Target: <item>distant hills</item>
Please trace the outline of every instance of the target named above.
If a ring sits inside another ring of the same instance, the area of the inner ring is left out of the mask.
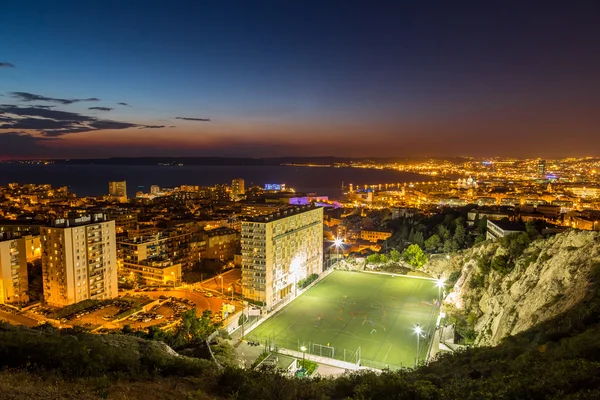
[[[221,157],[121,157],[98,159],[71,159],[53,160],[58,164],[87,165],[91,164],[98,165],[174,165],[182,164],[187,165],[220,166],[277,166],[287,164],[310,164],[333,165],[337,163],[345,164],[370,161],[380,163],[403,162],[409,163],[422,161],[427,158],[349,158],[341,157],[326,156],[322,157],[287,157],[265,158]],[[448,160],[459,160],[457,157]]]

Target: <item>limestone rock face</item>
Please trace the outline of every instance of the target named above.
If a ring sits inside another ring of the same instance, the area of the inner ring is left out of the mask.
[[[481,256],[489,259],[506,251],[498,242],[485,242],[474,248],[456,254],[447,259],[446,256],[435,259],[425,267],[431,275],[448,277],[451,273],[461,269],[461,275],[451,292],[446,298],[446,302],[477,316],[475,327],[477,334],[475,345],[496,345],[506,337],[524,331],[569,309],[584,299],[588,289],[590,273],[594,267],[600,267],[600,232],[582,231],[568,231],[548,238],[533,241],[517,261],[515,268],[504,276],[493,269],[483,276],[477,261]]]

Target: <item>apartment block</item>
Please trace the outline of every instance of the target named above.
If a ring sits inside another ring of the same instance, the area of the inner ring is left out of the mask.
[[[242,284],[244,297],[253,301],[261,303],[270,308],[287,298],[295,296],[297,292],[297,283],[312,274],[320,274],[323,270],[323,209],[319,207],[309,206],[292,207],[267,215],[254,217],[242,222]]]
[[[48,304],[59,307],[70,305],[88,299],[107,299],[117,297],[118,292],[117,281],[116,243],[115,222],[106,220],[103,214],[98,214],[74,219],[58,219],[51,226],[42,228],[41,237],[44,298]]]
[[[27,293],[28,287],[27,264],[27,244],[25,238],[3,240],[0,236],[0,304],[23,305],[28,303],[28,298]]]

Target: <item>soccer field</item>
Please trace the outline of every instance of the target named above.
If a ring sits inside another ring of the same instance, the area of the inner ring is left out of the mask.
[[[245,338],[292,350],[298,350],[304,345],[309,353],[354,362],[356,350],[360,347],[361,365],[383,368],[413,367],[417,354],[417,336],[413,329],[417,323],[424,329],[424,337],[420,341],[419,357],[421,361],[425,357],[438,311],[435,304],[439,292],[435,281],[426,279],[343,271],[334,271],[283,309],[248,334]]]

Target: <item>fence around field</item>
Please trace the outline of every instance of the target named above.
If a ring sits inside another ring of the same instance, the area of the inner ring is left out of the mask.
[[[309,342],[305,343],[287,338],[275,337],[262,337],[250,333],[268,319],[282,310],[296,298],[311,288],[336,269],[328,268],[316,280],[306,287],[298,290],[297,296],[291,295],[272,309],[257,317],[251,317],[232,332],[232,338],[237,341],[249,336],[250,340],[259,342],[264,347],[266,351],[277,352],[298,357],[304,356],[309,360],[348,369],[356,369],[363,368],[381,370],[387,369],[394,370],[414,367],[414,365],[394,365],[361,358],[360,349],[346,349],[336,348],[322,344]],[[424,340],[419,349],[419,355],[415,354],[415,361],[419,360],[419,364],[428,359],[436,326],[436,311],[439,311],[439,305],[432,307],[427,325],[424,330],[427,335],[427,340]],[[391,275],[387,273],[360,271],[374,274]],[[427,278],[417,277],[410,278],[432,280]],[[303,353],[302,347],[307,348]]]
[[[294,340],[287,337],[264,337],[251,335],[251,340],[260,343],[260,345],[265,347],[265,350],[273,352],[281,352],[284,350],[301,353],[318,357],[341,361],[355,365],[358,365],[360,361],[360,348],[351,350],[339,348],[322,344],[310,342],[302,342],[299,340]]]

